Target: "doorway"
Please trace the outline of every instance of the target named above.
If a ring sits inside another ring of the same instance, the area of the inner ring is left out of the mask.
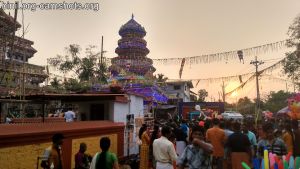
[[[105,111],[104,104],[92,104],[90,107],[90,116],[92,121],[95,120],[105,120]]]

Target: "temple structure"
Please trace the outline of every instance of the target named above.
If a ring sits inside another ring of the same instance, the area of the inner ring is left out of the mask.
[[[17,95],[21,95],[32,91],[37,90],[39,83],[41,83],[47,78],[47,74],[44,71],[45,67],[31,64],[28,63],[28,59],[32,57],[37,51],[32,47],[33,43],[32,41],[25,39],[21,37],[15,36],[15,33],[21,26],[14,18],[6,14],[3,9],[0,9],[0,96]]]
[[[138,23],[134,20],[134,16],[132,14],[132,18],[124,25],[120,28],[119,33],[121,38],[118,42],[118,46],[115,51],[119,55],[112,59],[112,65],[110,69],[113,77],[119,76],[121,72],[122,73],[126,72],[131,74],[137,76],[153,75],[156,69],[152,66],[153,62],[151,58],[147,58],[147,54],[150,52],[147,46],[147,42],[143,38],[145,37],[146,33],[145,29]]]
[[[144,39],[146,32],[144,28],[139,23],[134,20],[134,16],[132,14],[132,18],[124,25],[122,25],[119,31],[121,38],[118,42],[118,47],[114,50],[118,56],[112,59],[109,69],[111,73],[111,77],[108,81],[112,83],[116,82],[123,87],[124,91],[128,93],[134,93],[142,95],[147,98],[145,100],[155,103],[167,103],[167,98],[163,92],[155,83],[155,78],[153,75],[156,69],[153,67],[153,63],[152,59],[148,58],[147,55],[150,51],[147,47],[147,43]]]

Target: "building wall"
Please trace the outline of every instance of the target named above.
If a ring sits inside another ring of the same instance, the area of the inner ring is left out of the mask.
[[[40,167],[40,159],[38,163],[38,157],[42,156],[45,149],[51,145],[50,141],[54,131],[63,133],[65,137],[62,147],[63,153],[63,162],[66,169],[73,169],[75,164],[74,159],[75,161],[74,155],[78,152],[80,143],[85,142],[88,147],[88,153],[93,155],[100,150],[99,143],[100,138],[106,136],[111,139],[111,144],[110,151],[116,153],[117,157],[122,157],[124,149],[123,147],[124,139],[124,127],[122,124],[105,121],[101,122],[97,121],[91,122],[58,123],[54,125],[53,124],[23,124],[22,126],[18,125],[0,125],[0,169],[27,169]]]
[[[126,121],[127,114],[133,114],[134,118],[144,116],[143,109],[143,98],[139,96],[133,95],[129,95],[130,102],[128,103],[123,103],[115,102],[114,105],[114,112],[113,110],[114,116],[114,122],[122,122],[126,125],[127,119]],[[138,133],[134,132],[136,131],[136,126],[134,123],[134,127],[133,130],[127,130],[125,127],[124,138],[124,155],[128,155],[128,138],[130,138],[129,141],[129,145],[130,149],[129,150],[129,154],[135,154],[140,153],[137,151],[139,151],[137,143],[137,137]]]
[[[177,93],[179,93],[179,98],[183,99],[183,102],[190,102],[190,89],[187,83],[186,82],[184,83],[168,84],[167,90],[167,94],[171,94],[174,98],[176,98]],[[175,91],[174,86],[180,86],[180,89],[176,90]]]
[[[94,137],[90,137],[75,139],[72,140],[72,154],[71,167],[72,169],[75,168],[75,154],[79,151],[80,143],[84,142],[87,146],[87,150],[86,153],[93,156],[98,152],[100,151],[100,148],[99,143],[101,138],[104,137],[109,137],[111,141],[111,146],[109,150],[110,151],[116,154],[117,154],[117,134],[113,134],[109,135],[104,135],[99,137],[99,136]]]
[[[51,145],[51,141],[47,143],[37,144],[33,144],[22,146],[18,146],[5,148],[1,148],[0,151],[0,168],[7,169],[23,169],[36,168],[37,164],[37,158],[42,155],[43,155],[45,149]],[[78,152],[80,143],[84,141],[87,145],[87,153],[93,156],[96,152],[100,151],[99,142],[102,137],[109,137],[111,141],[111,144],[110,151],[116,154],[117,154],[117,134],[112,134],[110,135],[106,135],[91,137],[86,137],[72,140],[72,146],[71,165],[71,169],[75,168],[75,154]],[[39,164],[39,169],[40,167],[40,162]]]
[[[91,102],[71,102],[71,104],[78,105],[78,116],[81,116],[81,114],[85,114],[88,121],[89,120],[91,119],[90,114],[90,108],[92,104],[104,104],[104,114],[105,114],[104,116],[105,120],[112,120],[110,116],[111,110],[110,102],[106,101],[95,101]]]
[[[32,168],[32,169],[36,168],[37,164],[37,158],[43,154],[45,148],[49,147],[51,144],[49,141],[48,143],[36,144],[32,144],[23,146],[19,146],[4,148],[0,148],[0,168],[7,169],[27,169]]]

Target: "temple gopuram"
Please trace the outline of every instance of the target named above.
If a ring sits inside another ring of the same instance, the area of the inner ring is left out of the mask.
[[[133,14],[132,17],[126,24],[122,25],[119,31],[121,38],[118,42],[118,47],[114,50],[118,56],[114,58],[112,58],[111,63],[112,64],[109,69],[111,73],[111,77],[108,81],[113,84],[117,84],[121,86],[125,92],[130,93],[134,93],[142,95],[148,98],[144,100],[154,103],[166,103],[168,99],[164,93],[155,83],[155,78],[153,75],[156,69],[153,66],[153,60],[147,57],[150,51],[147,47],[147,43],[144,39],[146,32],[144,28],[139,23],[134,20]]]
[[[32,47],[33,43],[32,41],[16,36],[15,33],[20,27],[21,29],[21,24],[15,21],[13,17],[5,13],[3,9],[0,9],[0,97],[14,96],[18,96],[28,94],[35,92],[39,89],[39,84],[44,82],[44,80],[49,76],[44,72],[45,68],[42,66],[34,65],[27,62],[37,51]]]

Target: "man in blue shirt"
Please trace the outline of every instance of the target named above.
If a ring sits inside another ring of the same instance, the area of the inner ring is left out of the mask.
[[[198,126],[194,126],[196,127],[193,127],[191,136],[192,138],[192,144],[187,146],[184,150],[183,154],[178,158],[177,163],[180,169],[183,169],[187,163],[189,167],[189,169],[200,169],[198,168],[205,169],[211,169],[211,162],[210,155],[213,151],[213,146],[210,144],[205,142],[204,139],[204,129]]]

